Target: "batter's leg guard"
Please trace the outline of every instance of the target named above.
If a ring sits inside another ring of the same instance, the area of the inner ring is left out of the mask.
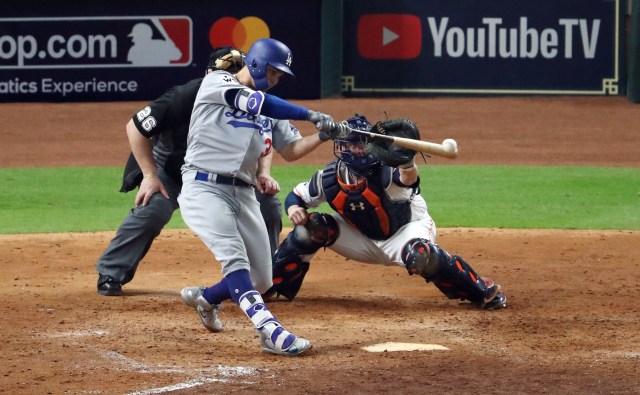
[[[285,329],[269,310],[265,304],[260,294],[256,290],[245,292],[239,299],[239,306],[253,323],[258,331],[261,345],[264,352],[288,356],[297,356],[308,350],[312,347],[308,340],[298,337]]]
[[[264,295],[265,299],[270,299],[281,295],[292,301],[299,291],[305,276],[309,269],[311,263],[303,261],[302,256],[315,253],[321,248],[333,244],[337,238],[338,232],[338,225],[334,218],[327,214],[311,213],[319,217],[314,218],[315,228],[312,234],[306,226],[296,226],[281,244],[274,254],[273,263],[273,285]],[[317,229],[320,222],[327,229]]]
[[[452,256],[437,245],[424,239],[413,239],[404,245],[402,259],[409,273],[421,275],[427,282],[431,282],[446,296],[450,299],[458,299],[467,300],[481,307],[486,308],[492,302],[491,306],[498,303],[493,302],[497,298],[502,299],[504,295],[500,290],[500,286],[488,279],[484,281],[467,262],[457,255]],[[506,297],[504,297],[504,303],[506,303]]]

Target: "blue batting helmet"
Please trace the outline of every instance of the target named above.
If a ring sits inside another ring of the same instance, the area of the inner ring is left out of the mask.
[[[264,38],[254,42],[247,53],[245,59],[245,63],[248,67],[257,89],[263,91],[269,88],[267,77],[267,64],[292,76],[294,75],[290,68],[292,61],[292,54],[290,49],[284,44],[277,40],[269,38]]]
[[[366,152],[367,137],[363,135],[355,133],[350,133],[346,138],[334,140],[334,155],[344,162],[351,171],[363,177],[367,176],[382,163]],[[372,126],[364,116],[357,114],[344,121],[351,129],[359,130],[369,132]]]

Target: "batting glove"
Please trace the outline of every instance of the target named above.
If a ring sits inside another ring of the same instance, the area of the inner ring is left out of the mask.
[[[307,120],[315,124],[316,124],[324,120],[329,120],[333,121],[333,118],[329,115],[320,112],[314,111],[309,111],[308,113]]]
[[[324,120],[315,124],[319,132],[319,137],[321,141],[333,140],[340,139],[344,139],[348,136],[350,132],[347,126],[341,123],[337,123],[332,120]]]

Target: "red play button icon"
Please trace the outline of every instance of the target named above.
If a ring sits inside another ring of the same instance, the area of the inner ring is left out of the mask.
[[[365,58],[378,59],[409,59],[416,58],[420,54],[422,43],[422,32],[420,20],[417,16],[409,14],[368,14],[361,17],[358,24],[358,50],[361,56]]]

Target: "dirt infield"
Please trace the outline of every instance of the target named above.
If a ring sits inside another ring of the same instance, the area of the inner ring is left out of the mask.
[[[181,303],[178,292],[183,286],[213,283],[220,278],[219,266],[190,230],[164,230],[122,297],[108,298],[95,294],[95,262],[115,232],[0,236],[0,254],[4,268],[0,277],[2,352],[1,394],[161,394],[263,393],[322,394],[341,392],[352,394],[492,393],[515,394],[548,393],[637,394],[640,380],[640,232],[440,228],[437,240],[443,247],[468,259],[478,271],[502,284],[509,299],[509,308],[488,313],[444,298],[436,288],[399,267],[382,267],[343,260],[328,250],[317,254],[299,297],[293,303],[275,302],[268,306],[285,325],[314,342],[314,349],[304,358],[285,358],[260,353],[256,334],[243,314],[230,303],[223,306],[224,333],[211,334],[203,328],[195,312]],[[637,131],[640,109],[623,98],[443,98],[439,99],[335,99],[299,103],[343,118],[358,110],[373,120],[385,117],[409,116],[417,122],[426,140],[439,141],[450,136],[458,140],[461,156],[456,162],[432,158],[433,163],[611,166],[638,167],[640,155]],[[4,127],[0,139],[0,167],[122,165],[129,152],[123,125],[141,103],[94,103],[86,104],[1,104],[0,114]],[[436,344],[448,350],[367,352],[361,347],[388,342]],[[328,145],[300,163],[322,164],[332,157]],[[303,123],[303,134],[312,131]]]

